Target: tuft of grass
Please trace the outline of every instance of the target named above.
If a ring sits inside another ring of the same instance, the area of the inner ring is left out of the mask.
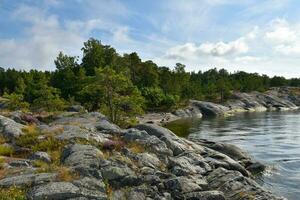
[[[14,149],[12,147],[6,146],[1,145],[0,148],[0,156],[12,156],[14,152]]]
[[[144,146],[143,146],[140,144],[136,142],[131,142],[127,144],[127,147],[131,152],[136,153],[136,154],[145,152],[145,150]]]
[[[13,186],[14,187],[4,188],[0,189],[0,200],[24,200],[28,199],[26,197],[26,191],[23,189],[18,188]]]
[[[108,180],[104,180],[105,188],[108,198],[108,199],[112,199],[113,193],[113,187],[109,184]]]
[[[40,132],[37,128],[35,124],[31,124],[22,129],[22,130],[25,134],[20,136],[16,141],[16,144],[19,146],[28,148],[32,148],[36,143],[40,134]]]
[[[70,182],[79,178],[79,175],[69,168],[61,166],[57,170],[58,175],[57,178],[58,181],[63,181]]]
[[[35,172],[40,173],[45,173],[54,172],[56,169],[58,167],[52,164],[47,163],[42,161],[36,160],[38,161],[34,161],[33,164],[34,168],[35,167],[39,169]]]
[[[1,135],[0,136],[0,145],[6,143],[7,141],[5,137]]]
[[[50,135],[44,140],[40,142],[35,144],[32,148],[32,149],[34,152],[39,151],[51,152],[55,151],[59,151],[65,146],[65,142],[57,139],[52,135]]]

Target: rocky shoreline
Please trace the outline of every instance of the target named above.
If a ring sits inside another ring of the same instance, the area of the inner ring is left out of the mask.
[[[57,116],[48,124],[37,121],[37,125],[33,127],[26,122],[24,117],[18,120],[16,116],[0,116],[0,132],[2,137],[6,139],[0,147],[9,147],[13,150],[10,156],[1,156],[0,191],[4,192],[10,188],[14,188],[22,192],[24,199],[38,200],[43,199],[70,199],[74,200],[103,199],[112,199],[116,200],[127,199],[141,200],[162,199],[169,200],[173,199],[204,200],[243,199],[285,199],[276,196],[267,191],[254,181],[252,174],[263,170],[264,166],[254,161],[243,151],[232,145],[202,140],[180,138],[166,128],[153,124],[140,124],[133,128],[124,130],[109,122],[105,116],[98,112],[90,113],[68,112]],[[32,137],[32,142],[28,139]]]
[[[130,129],[122,129],[108,120],[105,116],[97,112],[89,113],[73,110],[54,116],[47,120],[19,112],[0,115],[0,195],[8,195],[12,191],[13,195],[21,195],[14,199],[30,199],[34,200],[51,199],[68,199],[72,200],[107,199],[120,200],[124,199],[149,200],[153,199],[158,200],[185,199],[189,200],[258,199],[266,200],[275,199],[285,199],[275,195],[261,187],[254,179],[254,175],[263,171],[265,166],[254,160],[244,151],[233,145],[194,138],[180,138],[169,130],[158,125],[163,122],[158,120],[140,124]],[[238,112],[243,112],[273,110],[288,110],[297,109],[300,104],[300,94],[293,88],[275,88],[265,93],[234,93],[236,98],[221,105],[193,100],[188,108],[179,110],[171,114],[165,122],[186,117],[224,116]],[[165,114],[153,114],[152,120],[162,117],[166,118]],[[146,122],[147,118],[141,118]]]
[[[209,117],[214,116],[212,117],[228,116],[233,115],[237,113],[248,112],[280,111],[293,110],[299,109],[300,105],[300,89],[296,87],[281,87],[277,88],[272,88],[268,91],[263,93],[259,92],[244,93],[238,92],[234,92],[229,100],[222,104],[218,104],[210,102],[200,101],[194,100],[190,100],[189,106],[185,108],[177,110],[171,113],[148,113],[138,118],[139,123],[152,123],[160,125],[163,125],[170,122],[185,118],[198,117],[196,118]]]

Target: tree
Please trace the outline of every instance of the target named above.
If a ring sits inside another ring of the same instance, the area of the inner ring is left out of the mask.
[[[68,68],[71,69],[78,67],[78,62],[77,64],[78,57],[76,57],[68,56],[64,54],[61,51],[58,56],[54,62],[56,66],[56,68],[59,72],[59,70],[68,69]]]
[[[92,38],[85,42],[84,41],[84,46],[82,49],[83,52],[82,65],[84,68],[88,76],[89,75],[94,75],[95,73],[95,68],[103,67],[104,65],[104,57],[103,46],[100,41]]]
[[[82,49],[83,53],[82,64],[88,76],[93,76],[95,73],[95,69],[107,66],[115,67],[118,56],[114,48],[113,48],[108,45],[102,45],[100,41],[93,38],[91,38],[86,43],[85,41],[84,46]]]
[[[96,69],[95,84],[99,85],[101,89],[103,96],[103,105],[101,105],[101,111],[109,116],[109,118],[116,123],[121,121],[119,120],[125,117],[123,116],[134,116],[138,114],[142,113],[142,109],[144,102],[144,100],[139,91],[132,83],[129,78],[128,78],[122,74],[119,74],[110,67],[107,67],[102,69]]]
[[[220,78],[222,79],[217,80],[216,87],[216,88],[220,95],[220,102],[223,102],[228,99],[228,98],[230,94],[230,85],[228,81],[224,79]]]

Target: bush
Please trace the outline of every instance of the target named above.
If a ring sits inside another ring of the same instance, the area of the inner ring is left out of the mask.
[[[40,142],[35,144],[32,148],[33,151],[35,152],[40,151],[51,152],[60,150],[64,147],[65,143],[64,142],[57,139],[53,136],[48,136],[47,139],[44,140]]]
[[[28,102],[24,102],[24,98],[23,95],[14,93],[9,94],[5,93],[3,97],[8,99],[7,105],[8,107],[8,109],[13,110],[27,110],[29,108],[29,104]]]
[[[163,102],[164,96],[163,91],[159,88],[155,88],[151,87],[153,88],[143,88],[142,90],[142,94],[145,98],[146,99],[146,103],[147,107],[154,108],[152,107],[157,107],[161,106],[162,100]]]
[[[169,109],[174,106],[175,106],[178,101],[179,101],[179,97],[175,95],[166,95],[163,100],[162,102],[162,106],[163,106],[167,109]]]
[[[18,146],[29,148],[32,148],[36,143],[40,134],[40,133],[36,127],[35,125],[28,125],[30,126],[26,126],[22,131],[26,134],[19,136],[21,137],[17,138],[16,143]]]
[[[25,190],[17,188],[18,187],[12,187],[8,188],[4,188],[0,189],[0,200],[24,200],[28,199],[26,197]]]
[[[165,109],[167,110],[171,108],[176,105],[176,104],[179,100],[179,97],[175,95],[165,95],[161,89],[162,88],[143,88],[142,91],[142,95],[145,97],[146,101],[147,108],[153,109],[157,109],[157,108],[161,109]]]
[[[14,149],[12,147],[6,146],[1,145],[0,148],[0,156],[12,156],[13,152],[14,154]]]

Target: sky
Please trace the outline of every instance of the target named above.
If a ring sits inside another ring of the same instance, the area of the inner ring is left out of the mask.
[[[143,60],[152,60],[160,66],[167,66],[171,68],[178,62],[185,64],[187,71],[203,71],[213,68],[224,68],[231,72],[238,71],[256,72],[271,76],[276,75],[288,77],[300,77],[300,2],[295,0],[143,0],[0,0],[0,66],[5,68],[51,70],[55,69],[54,60],[60,51],[72,56],[82,56],[81,49],[85,41],[92,37],[100,40],[104,44],[113,46],[120,54],[133,52],[137,52]]]

